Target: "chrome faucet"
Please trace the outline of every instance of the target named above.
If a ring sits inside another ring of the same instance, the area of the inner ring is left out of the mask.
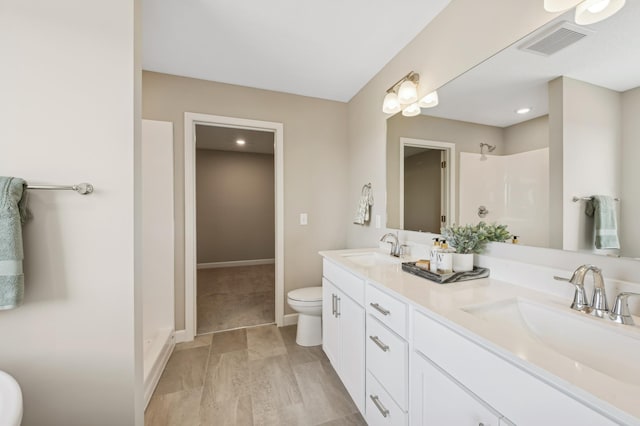
[[[380,241],[388,243],[391,245],[390,250],[390,255],[395,257],[399,257],[400,255],[400,246],[398,238],[395,234],[391,233],[387,233],[381,237]],[[392,239],[392,241],[387,241],[388,237]]]
[[[634,325],[634,321],[630,313],[628,305],[628,297],[633,296],[640,296],[640,294],[636,293],[628,292],[623,292],[617,295],[614,305],[614,307],[611,311],[609,318],[616,323],[630,325]]]
[[[567,281],[575,286],[576,290],[571,308],[580,311],[602,318],[609,312],[602,273],[600,269],[593,265],[582,265],[576,269],[570,279],[555,276],[554,279],[558,280]],[[592,271],[594,282],[594,294],[591,302],[588,301],[584,287],[584,279],[588,271]]]

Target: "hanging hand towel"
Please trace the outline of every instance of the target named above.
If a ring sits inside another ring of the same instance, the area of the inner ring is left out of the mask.
[[[370,218],[370,207],[373,206],[373,197],[370,184],[368,184],[363,186],[361,193],[355,218],[353,223],[356,224],[363,225],[369,222]]]
[[[16,308],[22,304],[24,292],[24,279],[22,267],[23,254],[22,225],[27,218],[26,201],[26,183],[23,179],[8,177],[0,177],[0,310]]]
[[[585,212],[588,216],[594,217],[595,239],[595,247],[598,249],[619,249],[620,246],[617,227],[616,210],[616,204],[614,199],[609,196],[595,195],[586,203]]]

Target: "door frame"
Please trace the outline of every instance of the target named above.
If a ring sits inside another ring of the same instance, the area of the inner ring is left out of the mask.
[[[197,296],[196,217],[196,151],[195,128],[196,124],[222,127],[229,127],[274,132],[275,218],[275,322],[279,327],[284,325],[284,182],[283,174],[284,170],[283,154],[284,150],[283,123],[263,121],[198,113],[184,112],[185,182],[185,322],[186,337],[190,340],[195,337],[197,329],[197,310],[196,306]]]

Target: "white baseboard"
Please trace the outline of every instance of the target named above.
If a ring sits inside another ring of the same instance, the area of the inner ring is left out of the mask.
[[[145,410],[147,406],[164,370],[171,355],[175,347],[175,333],[171,331],[164,342],[158,343],[163,345],[162,346],[156,359],[154,360],[145,360],[145,362],[153,362],[148,375],[144,381],[144,396]]]
[[[283,326],[287,326],[294,325],[298,323],[298,314],[296,313],[294,314],[288,314],[284,315],[284,317]]]
[[[175,332],[175,343],[181,343],[191,341],[193,340],[193,337],[188,335],[187,331],[185,330],[179,330]]]
[[[275,264],[275,259],[254,259],[250,260],[231,261],[221,262],[201,263],[197,264],[197,269],[209,269],[214,268],[233,267],[250,266],[271,264]]]

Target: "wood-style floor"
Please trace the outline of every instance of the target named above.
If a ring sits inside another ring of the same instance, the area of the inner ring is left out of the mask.
[[[322,425],[341,426],[366,424],[326,357],[320,346],[304,348],[295,344],[296,326],[277,328],[274,324],[198,336],[194,342],[177,345],[162,376],[145,414],[145,426],[238,425]]]
[[[275,319],[275,264],[224,268],[204,269],[197,270],[197,334],[202,334],[242,327],[273,323]]]

